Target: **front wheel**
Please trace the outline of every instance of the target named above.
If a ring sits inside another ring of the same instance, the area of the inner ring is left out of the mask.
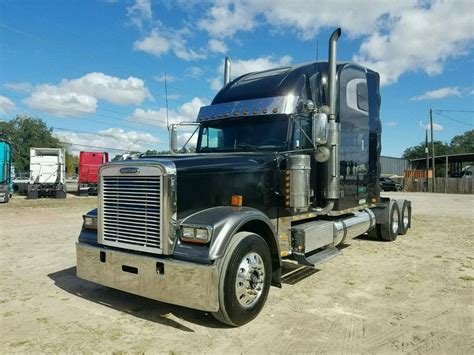
[[[272,269],[270,251],[268,245],[261,236],[247,232],[240,232],[233,236],[227,248],[224,256],[217,261],[217,268],[220,276],[219,283],[219,311],[212,314],[216,319],[229,325],[235,326],[239,326],[247,323],[256,317],[263,307],[267,298],[270,286]]]

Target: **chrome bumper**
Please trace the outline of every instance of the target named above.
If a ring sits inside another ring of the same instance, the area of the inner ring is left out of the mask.
[[[218,274],[215,266],[208,266],[192,263],[173,260],[166,260],[96,247],[81,243],[76,243],[77,269],[77,277],[106,286],[156,300],[200,310],[215,312],[219,309],[218,292]]]

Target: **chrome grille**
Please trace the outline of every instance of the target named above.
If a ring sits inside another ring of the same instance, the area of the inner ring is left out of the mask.
[[[153,176],[102,176],[101,189],[102,224],[101,228],[103,244],[122,247],[129,249],[152,252],[159,252],[161,248],[161,238],[162,190],[163,177],[159,175]]]

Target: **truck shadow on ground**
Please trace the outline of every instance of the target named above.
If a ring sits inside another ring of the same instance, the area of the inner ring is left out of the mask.
[[[76,266],[53,273],[47,275],[53,280],[56,286],[73,295],[136,317],[149,321],[172,327],[187,332],[194,332],[194,330],[180,323],[180,320],[211,328],[229,328],[229,326],[223,324],[214,319],[211,313],[196,310],[164,303],[124,292],[92,283],[81,279],[76,276]]]

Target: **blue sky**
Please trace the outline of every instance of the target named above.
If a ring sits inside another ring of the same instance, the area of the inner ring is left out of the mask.
[[[152,149],[165,149],[167,145],[166,117],[163,78],[167,75],[169,99],[169,118],[171,122],[194,120],[199,107],[210,102],[222,83],[222,64],[225,54],[233,59],[233,76],[251,71],[327,58],[327,39],[335,27],[342,26],[343,34],[339,43],[338,59],[344,61],[356,61],[380,72],[382,79],[382,118],[383,124],[382,155],[400,156],[405,149],[424,140],[424,125],[429,122],[429,107],[439,110],[474,111],[474,18],[471,1],[331,1],[271,0],[160,1],[140,0],[106,1],[100,0],[78,1],[18,1],[0,0],[0,119],[9,120],[17,114],[30,114],[44,119],[62,140],[73,143],[72,151],[89,150],[87,146],[114,148],[118,151]],[[474,112],[436,112],[433,117],[436,124],[435,139],[446,141],[474,126]],[[190,132],[184,132],[181,139],[186,139]]]

